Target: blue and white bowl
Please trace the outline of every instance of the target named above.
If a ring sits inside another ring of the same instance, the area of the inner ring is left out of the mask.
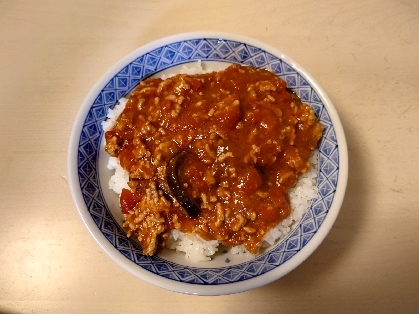
[[[331,228],[338,214],[346,189],[348,166],[346,141],[340,120],[331,102],[322,89],[309,73],[293,60],[280,51],[254,39],[225,33],[200,32],[182,34],[161,39],[139,48],[121,60],[107,72],[91,90],[81,107],[73,127],[69,148],[69,180],[73,197],[82,220],[91,234],[103,250],[118,264],[142,280],[167,289],[188,294],[209,295],[231,294],[255,288],[273,281],[288,273],[304,261],[320,244]],[[194,264],[186,260],[181,253],[167,250],[157,256],[143,256],[141,247],[134,240],[127,237],[122,225],[123,218],[119,208],[118,196],[107,187],[112,172],[106,168],[108,156],[104,149],[104,139],[101,123],[106,117],[107,110],[114,107],[118,99],[128,94],[141,80],[166,70],[174,72],[183,64],[198,60],[216,65],[238,63],[271,70],[285,80],[290,88],[295,91],[304,102],[313,107],[324,127],[324,135],[319,144],[319,169],[317,186],[319,191],[308,212],[290,234],[278,244],[254,257],[233,255],[227,252],[219,252],[212,261]]]

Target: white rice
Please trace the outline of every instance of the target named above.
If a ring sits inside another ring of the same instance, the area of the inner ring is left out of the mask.
[[[120,166],[119,159],[115,157],[109,157],[107,168],[111,170],[115,170],[115,171],[114,175],[110,178],[109,183],[109,188],[119,195],[121,195],[122,191],[122,189],[129,189],[129,187],[127,183],[129,180],[129,173],[126,171]]]
[[[105,120],[101,123],[102,127],[105,132],[109,130],[116,124],[116,120],[120,114],[121,114],[125,107],[128,100],[127,98],[122,98],[118,100],[118,102],[113,109],[109,109],[107,113],[107,119]]]
[[[163,80],[174,76],[178,74],[186,74],[190,75],[201,74],[212,73],[210,72],[221,70],[219,69],[215,69],[210,67],[206,68],[203,67],[201,60],[197,60],[199,61],[193,63],[193,64],[184,65],[183,64],[181,69],[176,73],[164,74],[159,77],[163,79]]]
[[[173,229],[166,245],[167,249],[174,249],[180,252],[185,252],[185,258],[189,259],[194,262],[206,261],[211,260],[211,256],[218,250],[219,241],[215,240],[207,241],[203,239],[198,235],[194,234],[186,234],[179,231],[180,230]]]
[[[311,166],[308,172],[300,176],[296,186],[290,190],[291,213],[289,217],[270,230],[264,238],[262,247],[269,247],[282,240],[289,234],[302,218],[309,208],[311,201],[318,193],[318,189],[316,185],[317,177],[317,151],[314,151],[310,159]],[[185,258],[189,259],[194,262],[206,261],[211,260],[211,256],[215,254],[218,249],[220,242],[216,240],[208,241],[202,239],[199,235],[182,233],[179,230],[173,229],[165,247],[185,253]],[[118,159],[110,156],[107,167],[111,170],[115,170],[115,174],[111,178],[109,182],[109,188],[119,195],[121,194],[123,188],[129,189],[128,185],[129,175],[120,165]],[[105,132],[114,126],[117,118],[124,109],[128,99],[122,98],[113,109],[108,109],[107,120],[102,122],[102,126]],[[178,74],[190,74],[211,73],[211,69],[203,69],[201,61],[197,61],[193,66],[183,66],[179,73],[165,75],[161,75],[162,80]],[[246,250],[243,245],[230,248],[231,254],[249,255],[253,255]]]

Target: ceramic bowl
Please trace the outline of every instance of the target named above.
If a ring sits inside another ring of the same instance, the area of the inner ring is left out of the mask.
[[[100,247],[119,265],[142,280],[160,287],[178,292],[202,295],[218,295],[235,293],[255,288],[271,282],[288,273],[304,261],[318,246],[329,232],[339,212],[346,188],[348,167],[346,141],[340,120],[330,100],[320,86],[308,72],[283,52],[251,38],[225,33],[199,32],[181,34],[161,39],[141,47],[124,58],[111,68],[92,89],[81,106],[72,131],[69,149],[68,171],[72,195],[83,222]],[[313,199],[309,210],[288,236],[272,247],[255,256],[240,256],[221,251],[210,262],[192,263],[184,258],[183,253],[166,250],[155,256],[144,256],[140,247],[134,239],[128,238],[122,227],[122,218],[117,195],[107,187],[111,172],[106,167],[108,156],[104,149],[104,134],[100,124],[106,117],[108,108],[113,108],[118,99],[128,94],[141,80],[165,71],[175,72],[183,64],[196,61],[222,67],[235,63],[268,69],[280,76],[299,97],[313,108],[324,127],[324,135],[319,144],[318,195]]]

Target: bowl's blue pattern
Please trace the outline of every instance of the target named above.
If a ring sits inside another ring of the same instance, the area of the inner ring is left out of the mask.
[[[245,280],[266,273],[291,259],[296,254],[307,244],[317,231],[328,213],[335,194],[338,179],[339,167],[338,145],[333,125],[326,108],[310,84],[293,68],[278,57],[256,47],[243,43],[222,39],[201,38],[169,44],[144,54],[123,68],[111,79],[97,96],[86,117],[80,137],[78,151],[78,169],[80,188],[90,215],[103,234],[116,249],[128,259],[144,269],[163,277],[182,282],[211,285],[224,284]],[[142,255],[141,247],[127,236],[111,215],[103,196],[100,186],[97,167],[101,139],[103,134],[100,123],[105,119],[108,108],[112,108],[118,99],[130,92],[140,80],[172,66],[197,60],[220,61],[245,64],[260,68],[266,68],[278,74],[300,97],[305,102],[313,107],[325,129],[324,134],[319,146],[319,162],[320,168],[318,180],[319,194],[312,202],[311,208],[294,231],[283,241],[272,250],[246,263],[218,268],[200,268],[188,267],[167,261],[157,256],[150,257]]]

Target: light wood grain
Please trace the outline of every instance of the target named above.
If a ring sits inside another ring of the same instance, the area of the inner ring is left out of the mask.
[[[0,273],[0,313],[304,313],[416,313],[419,308],[419,166],[419,2],[388,0],[352,1],[339,0],[319,1],[188,1],[130,1],[0,0],[0,163]],[[350,167],[347,194],[335,225],[322,245],[299,267],[283,278],[261,288],[235,295],[215,297],[195,297],[166,291],[143,282],[122,269],[103,253],[85,229],[72,201],[67,180],[67,151],[71,128],[84,97],[97,80],[117,61],[141,45],[168,35],[199,30],[227,31],[252,37],[282,50],[294,58],[316,78],[331,98],[343,122],[348,142]]]

